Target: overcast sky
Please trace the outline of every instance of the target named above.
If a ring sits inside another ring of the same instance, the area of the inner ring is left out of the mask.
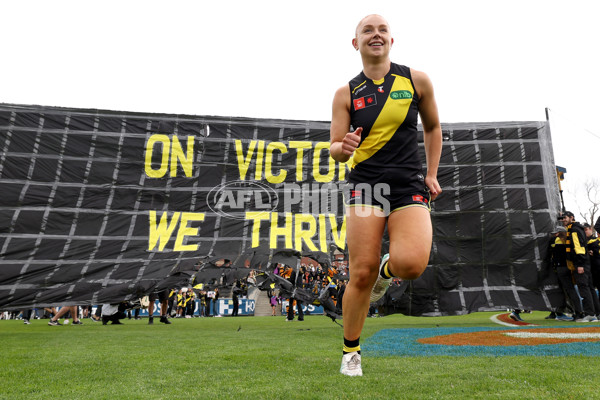
[[[600,149],[600,39],[600,1],[448,1],[364,1],[175,1],[14,1],[1,3],[0,102],[131,111],[329,121],[333,92],[361,71],[360,57],[351,44],[357,22],[366,14],[377,13],[387,18],[395,40],[391,54],[392,61],[426,72],[434,82],[441,122],[545,121],[545,108],[549,108],[556,164],[567,168],[565,185],[567,208],[577,208],[570,195],[585,180],[599,175]]]

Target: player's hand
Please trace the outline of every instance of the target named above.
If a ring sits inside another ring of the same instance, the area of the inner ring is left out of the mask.
[[[441,194],[442,190],[440,186],[436,177],[432,177],[428,176],[425,179],[425,183],[428,188],[430,192],[431,197],[431,201],[433,201]]]
[[[577,270],[578,274],[584,274],[584,268],[582,267],[577,267]]]
[[[360,144],[361,136],[363,129],[362,127],[358,127],[355,131],[347,133],[344,138],[342,142],[342,154],[349,156],[351,156],[359,145]]]

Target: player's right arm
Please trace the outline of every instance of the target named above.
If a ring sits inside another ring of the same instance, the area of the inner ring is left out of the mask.
[[[350,89],[347,84],[336,91],[333,102],[332,111],[332,117],[330,131],[330,154],[332,158],[339,162],[347,162],[350,158],[360,143],[360,137],[362,130],[360,126],[356,131],[350,132],[351,119],[350,118]]]

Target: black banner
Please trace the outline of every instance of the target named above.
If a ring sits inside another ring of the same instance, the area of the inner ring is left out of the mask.
[[[155,289],[189,283],[194,274],[198,282],[213,282],[225,270],[239,278],[252,270],[271,272],[276,262],[295,266],[303,255],[330,266],[334,253],[345,253],[345,223],[342,196],[347,167],[329,157],[329,123],[320,122],[151,114],[11,105],[0,105],[0,305],[2,309],[61,304],[98,304],[134,298]],[[559,208],[549,128],[545,122],[443,124],[444,146],[438,177],[444,192],[433,205],[434,241],[430,264],[421,278],[390,290],[379,305],[383,313],[398,312],[414,315],[441,315],[510,307],[547,310],[559,292],[555,277],[549,274],[543,259]]]

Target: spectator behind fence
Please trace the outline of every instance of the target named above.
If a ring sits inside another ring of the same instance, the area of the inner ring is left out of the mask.
[[[217,286],[214,290],[214,295],[212,301],[212,308],[213,316],[216,317],[221,317],[221,316],[218,311],[218,301],[220,297],[220,292],[218,287]]]
[[[273,293],[270,297],[270,304],[272,308],[272,316],[276,316],[277,314],[277,306],[279,302],[278,301],[278,297]]]
[[[192,288],[188,288],[187,293],[186,291],[185,310],[185,317],[188,318],[192,318],[194,315],[195,306],[196,302],[196,295]]]
[[[239,312],[239,297],[242,292],[243,292],[241,280],[236,280],[236,282],[232,290],[232,299],[233,305],[232,316],[238,316]]]
[[[201,291],[200,294],[200,299],[199,303],[200,311],[199,313],[200,317],[208,317],[208,305],[210,304],[210,300],[206,291]]]
[[[185,316],[185,298],[187,289],[186,288],[182,288],[177,292],[175,301],[177,305],[176,318],[181,318]]]

